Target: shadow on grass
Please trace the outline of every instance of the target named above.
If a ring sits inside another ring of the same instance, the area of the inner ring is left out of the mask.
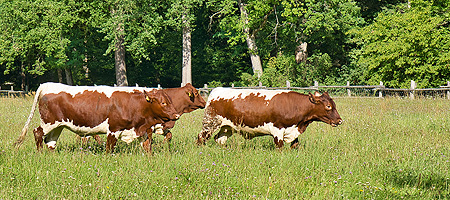
[[[426,174],[410,169],[402,170],[396,169],[387,172],[385,176],[386,180],[391,182],[398,187],[410,187],[419,189],[425,191],[431,192],[435,199],[450,199],[450,187],[449,189],[450,180],[442,175],[436,173]]]

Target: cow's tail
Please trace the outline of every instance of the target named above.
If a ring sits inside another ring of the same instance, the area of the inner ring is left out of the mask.
[[[39,102],[42,90],[42,86],[40,86],[36,92],[32,106],[31,111],[27,120],[22,130],[22,133],[14,144],[15,147],[18,148],[21,146],[25,139],[29,125],[32,119],[38,103]]]

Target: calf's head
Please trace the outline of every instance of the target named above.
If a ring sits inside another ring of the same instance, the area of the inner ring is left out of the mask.
[[[316,91],[314,94],[309,93],[309,97],[310,101],[314,104],[313,112],[315,116],[316,120],[322,121],[329,124],[334,127],[340,125],[344,122],[343,121],[340,116],[336,109],[336,104],[326,91],[322,94],[321,94]]]
[[[186,93],[183,99],[185,99],[186,100],[187,106],[184,108],[183,113],[188,113],[200,108],[201,109],[205,108],[206,103],[195,87],[194,87],[189,83],[188,83],[184,86],[185,90],[185,94]]]
[[[172,103],[171,99],[164,91],[160,90],[152,90],[151,92],[147,92],[144,90],[145,101],[146,100],[148,104],[149,112],[151,112],[155,118],[159,118],[165,121],[173,120],[177,120],[180,116],[176,111]]]

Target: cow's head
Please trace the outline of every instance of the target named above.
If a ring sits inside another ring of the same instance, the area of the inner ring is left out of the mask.
[[[205,108],[206,103],[195,87],[194,87],[189,83],[188,83],[182,88],[184,88],[185,94],[182,98],[185,99],[186,105],[183,111],[183,113],[186,113],[191,112],[197,109],[201,108],[201,109]]]
[[[309,97],[310,101],[314,104],[314,109],[313,114],[317,120],[319,120],[329,124],[334,127],[340,125],[344,122],[343,121],[340,116],[336,109],[336,104],[326,91],[322,94],[316,91],[314,94],[309,93]]]
[[[162,119],[162,120],[166,121],[171,120],[175,120],[179,118],[179,113],[178,115],[173,105],[171,99],[164,91],[155,89],[149,92],[148,92],[144,90],[144,93],[145,99],[149,105],[148,108],[150,108],[149,112],[153,113],[153,117]]]

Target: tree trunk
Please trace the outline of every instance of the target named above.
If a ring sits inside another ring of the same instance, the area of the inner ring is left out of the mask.
[[[245,36],[246,34],[246,41],[249,51],[252,64],[253,73],[258,75],[259,79],[263,72],[260,58],[257,51],[257,47],[254,33],[250,33],[250,30],[248,26],[248,15],[245,6],[241,1],[242,0],[238,0],[239,7],[241,14],[242,19],[245,25],[244,30],[243,29]]]
[[[307,43],[305,42],[301,42],[299,46],[297,46],[295,58],[297,63],[306,62],[307,56]]]
[[[63,81],[62,69],[58,68],[57,71],[58,79],[58,83],[62,83]]]
[[[182,32],[183,36],[182,55],[182,86],[186,85],[188,83],[192,83],[191,68],[191,29],[189,20],[187,17],[187,13],[190,12],[185,10],[182,17],[183,23],[183,28]]]
[[[20,74],[21,78],[21,90],[24,91],[26,90],[26,78],[25,69],[23,63],[23,62],[22,60],[21,66],[21,70]]]
[[[116,82],[117,86],[128,86],[128,84],[126,72],[125,55],[124,36],[124,26],[122,22],[118,22],[116,29],[115,48],[115,62]],[[112,12],[111,10],[113,16],[121,14],[122,13],[115,11],[116,8],[112,8]]]
[[[74,85],[73,82],[72,76],[71,69],[67,68],[65,68],[65,73],[66,77],[67,85]]]

